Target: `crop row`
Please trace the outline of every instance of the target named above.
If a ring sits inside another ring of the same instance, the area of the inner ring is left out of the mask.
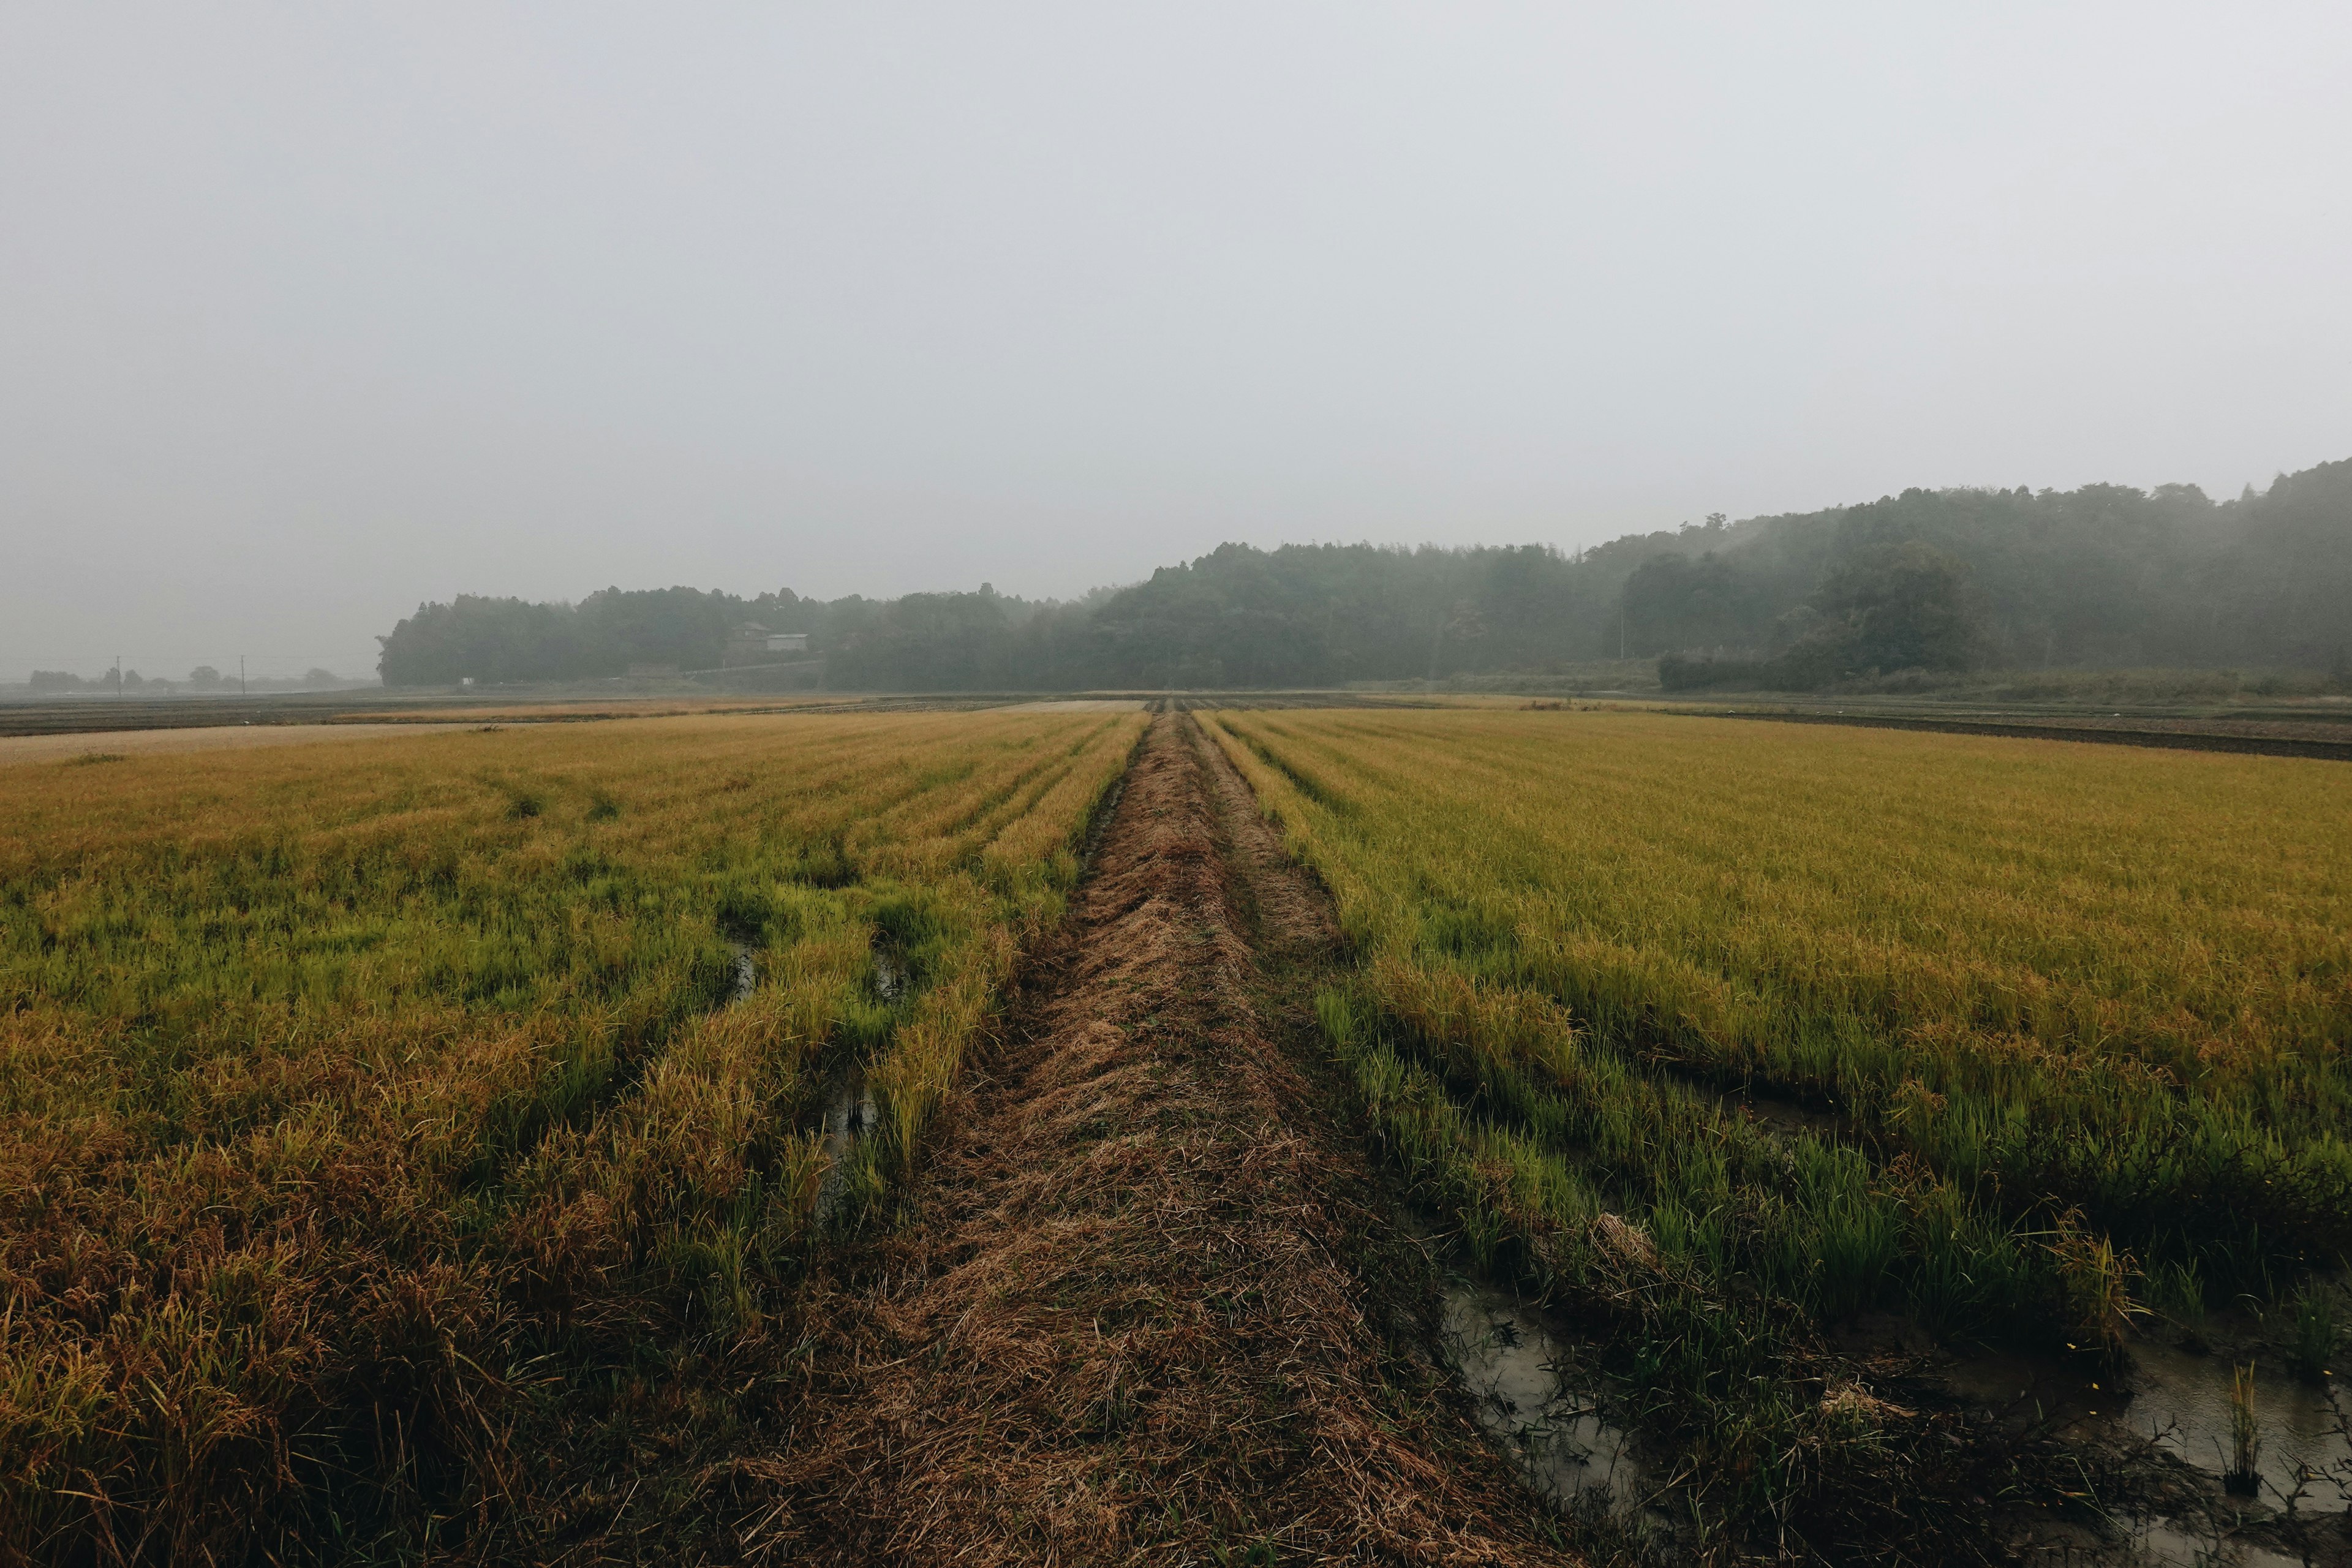
[[[2263,1279],[2343,1251],[2352,1173],[2344,1142],[2352,848],[2324,765],[1739,725],[1663,715],[1221,713],[1216,735],[1333,895],[1360,963],[1320,1001],[1325,1031],[1392,1149],[1458,1224],[1474,1254],[1564,1301],[1626,1320],[1631,1375],[1654,1403],[1648,1418],[1696,1460],[1730,1511],[1787,1518],[1854,1448],[1825,1331],[1869,1309],[1905,1314],[1948,1337],[2120,1355],[2152,1262],[2176,1292]],[[1880,1475],[1874,1484],[1926,1499],[1920,1479]],[[1772,1115],[1775,1096],[1813,1114]],[[1877,1447],[1892,1464],[1917,1442]]]
[[[609,1429],[647,1369],[751,1356],[770,1340],[827,1185],[857,1209],[885,1201],[1031,930],[1056,914],[1086,821],[1126,760],[1139,721],[1131,716],[923,715],[691,720],[425,735],[328,747],[12,770],[0,849],[0,1538],[34,1556],[172,1560],[495,1542],[568,1486],[554,1434]],[[815,1129],[829,1084],[861,1073],[881,1115],[876,1136],[831,1153]]]

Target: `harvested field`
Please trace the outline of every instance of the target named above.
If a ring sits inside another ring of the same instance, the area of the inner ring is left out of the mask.
[[[1137,711],[1145,709],[1149,704],[1142,699],[1123,698],[1119,699],[1062,699],[1044,700],[1009,704],[1007,711]]]

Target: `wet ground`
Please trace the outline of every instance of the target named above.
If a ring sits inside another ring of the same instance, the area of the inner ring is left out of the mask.
[[[1372,1204],[1381,1189],[1337,1092],[1302,1070],[1312,1025],[1287,975],[1330,950],[1336,933],[1321,893],[1292,867],[1242,784],[1182,714],[1156,720],[1098,842],[1094,869],[1014,1001],[1002,1051],[978,1062],[942,1116],[905,1226],[863,1253],[847,1251],[812,1286],[809,1401],[790,1447],[738,1467],[752,1513],[749,1553],[814,1563],[1569,1563],[1555,1525],[1474,1423],[1429,1350],[1426,1294],[1409,1299],[1377,1261],[1412,1246]]]
[[[1608,1420],[1605,1381],[1590,1357],[1580,1353],[1573,1338],[1510,1292],[1457,1279],[1446,1290],[1442,1318],[1444,1349],[1484,1429],[1517,1461],[1525,1483],[1553,1504],[1580,1512],[1595,1506],[1632,1524],[1659,1497],[1661,1479],[1636,1456],[1631,1433]]]

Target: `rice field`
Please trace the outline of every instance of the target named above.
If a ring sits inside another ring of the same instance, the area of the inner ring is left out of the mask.
[[[992,1030],[1020,957],[1062,919],[1088,838],[1150,722],[1172,749],[1189,719],[1077,704],[967,713],[677,714],[604,724],[470,725],[267,750],[88,753],[7,766],[0,835],[0,1560],[133,1562],[728,1555],[794,1507],[776,1467],[867,1371],[923,1382],[956,1337],[843,1355],[814,1300],[903,1327],[897,1286],[857,1272],[865,1244],[922,1225],[917,1170],[963,1063]],[[1683,1547],[1828,1561],[1973,1561],[1995,1537],[1985,1505],[2063,1510],[2109,1482],[2091,1451],[1973,1415],[1853,1338],[1873,1322],[2109,1376],[2161,1325],[2256,1302],[2275,1329],[2262,1374],[2325,1384],[2342,1343],[2335,1276],[2352,1246],[2352,829],[2334,763],[1642,714],[1488,708],[1227,710],[1200,719],[1331,900],[1345,943],[1285,977],[1341,1068],[1326,1093],[1346,1101],[1479,1275],[1517,1286],[1586,1334],[1607,1365],[1604,1415],[1670,1481]],[[1133,865],[1198,879],[1212,834],[1153,861],[1161,809],[1129,793]],[[1030,1433],[1083,1473],[1125,1437],[1108,1414]],[[1239,1306],[1153,1301],[1150,1321],[1234,1328]],[[1158,788],[1210,790],[1249,809],[1229,774],[1162,768]],[[2262,1486],[2252,1371],[2236,1481]],[[1142,1161],[1167,1128],[1097,1129]],[[1598,1562],[1614,1537],[1580,1514],[1568,1521]],[[1083,1231],[1048,1205],[1035,1237]],[[1155,911],[1155,941],[1198,940]]]
[[[1022,944],[1058,917],[1089,818],[1127,763],[1141,714],[704,717],[449,731],[268,752],[108,756],[11,767],[0,809],[0,1539],[36,1558],[100,1562],[408,1555],[490,1540],[521,1500],[628,1487],[631,1433],[663,1425],[720,1432],[742,1417],[728,1368],[781,1360],[775,1306],[818,1232],[887,1207],[964,1051],[986,1026]],[[871,1135],[826,1138],[826,1110],[849,1087],[874,1108]]]
[[[2271,1303],[2352,1249],[2352,821],[2334,764],[1596,711],[1380,712],[1223,711],[1211,728],[1334,899],[1359,965],[1319,996],[1321,1021],[1391,1149],[1485,1263],[1620,1325],[1655,1427],[1726,1480],[1724,1507],[1776,1513],[1822,1495],[1844,1426],[1825,1333],[1865,1312],[1897,1313],[1944,1336],[2119,1361],[2156,1312],[2188,1320],[2242,1292]]]

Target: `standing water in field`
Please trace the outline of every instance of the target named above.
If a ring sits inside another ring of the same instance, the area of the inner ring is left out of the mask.
[[[814,1206],[815,1216],[820,1222],[832,1218],[841,1208],[845,1198],[853,1154],[858,1143],[877,1126],[877,1111],[861,1068],[853,1066],[845,1071],[833,1089],[824,1117],[822,1131],[824,1167]]]
[[[2273,1360],[2223,1353],[2199,1354],[2145,1339],[2132,1347],[2132,1369],[2120,1377],[2044,1356],[1991,1353],[1971,1358],[1948,1374],[1952,1391],[1996,1414],[2079,1436],[2094,1436],[2100,1427],[2144,1441],[2156,1453],[2203,1475],[2206,1487],[2176,1496],[2177,1518],[2117,1516],[2113,1522],[2126,1534],[2123,1559],[2140,1568],[2260,1568],[2307,1562],[2297,1544],[2336,1533],[2352,1501],[2352,1439],[2328,1390],[2297,1381]],[[2232,1423],[2238,1370],[2253,1366],[2249,1430],[2256,1443],[2252,1458],[2254,1495],[2231,1497],[2224,1484],[2238,1462]]]
[[[1601,1416],[1596,1387],[1570,1388],[1568,1376],[1576,1367],[1572,1352],[1538,1316],[1507,1293],[1473,1285],[1456,1283],[1446,1290],[1442,1315],[1445,1345],[1461,1382],[1472,1395],[1480,1425],[1511,1452],[1528,1487],[1559,1506],[1570,1506],[1587,1492],[1602,1494],[1612,1513],[1632,1514],[1647,1500],[1643,1468],[1631,1451],[1631,1436]]]
[[[852,1060],[843,1068],[829,1089],[822,1126],[824,1170],[815,1204],[815,1217],[822,1222],[838,1214],[846,1197],[853,1157],[857,1144],[876,1128],[878,1113],[861,1065]],[[878,935],[872,947],[871,988],[876,998],[893,1009],[907,1000],[913,991],[912,967],[901,945]]]
[[[2299,1381],[2273,1363],[2256,1365],[2252,1415],[2259,1444],[2252,1466],[2261,1483],[2259,1501],[2279,1507],[2300,1489],[2299,1508],[2310,1510],[2338,1510],[2352,1503],[2352,1442],[2347,1442],[2344,1418],[2323,1389]],[[2145,1343],[2134,1348],[2134,1393],[2122,1415],[2126,1427],[2200,1469],[2221,1476],[2232,1468],[2232,1383],[2237,1359],[2227,1354],[2195,1355],[2167,1346]]]
[[[894,1006],[905,1000],[912,988],[911,966],[904,951],[896,942],[877,939],[873,946],[873,989],[881,1001]]]
[[[2103,1424],[2118,1428],[2219,1480],[2233,1468],[2232,1386],[2239,1358],[2221,1353],[2200,1355],[2147,1341],[2132,1346],[2132,1371],[2119,1378],[2045,1356],[1983,1353],[1955,1368],[1948,1380],[1955,1392],[1993,1412],[2077,1429]],[[2252,1415],[2258,1446],[2252,1460],[2263,1503],[2276,1505],[2301,1487],[2305,1509],[2352,1505],[2352,1444],[2326,1389],[2303,1384],[2269,1363],[2258,1365]]]

